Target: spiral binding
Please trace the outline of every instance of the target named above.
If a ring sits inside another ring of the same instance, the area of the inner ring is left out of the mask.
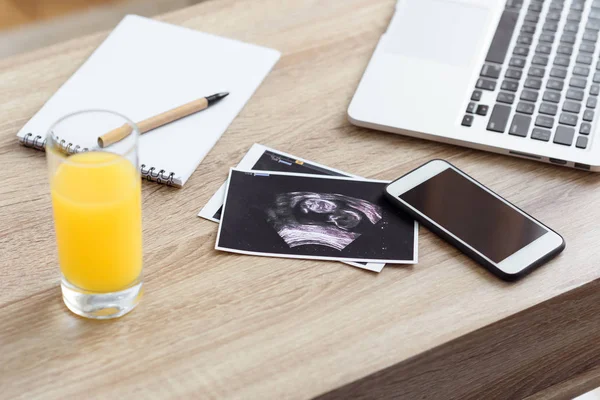
[[[34,148],[40,150],[44,150],[46,145],[47,138],[44,138],[40,135],[33,136],[33,133],[27,133],[24,137],[20,139],[21,144],[27,147]],[[68,143],[63,139],[55,135],[57,146],[63,151],[69,154],[73,154],[85,152],[89,151],[89,148],[85,147],[83,148],[78,145],[73,146],[73,143]]]
[[[147,169],[145,164],[142,164],[140,170],[142,178],[169,186],[180,186],[180,184],[175,181],[175,173],[173,172],[167,173],[163,168],[157,172],[155,167],[151,167]],[[20,139],[21,144],[27,147],[34,148],[40,150],[44,150],[46,145],[46,139],[39,135],[34,136],[32,133],[27,133],[24,137]],[[69,154],[83,153],[89,151],[89,148],[85,147],[83,148],[78,145],[73,147],[73,143],[66,143],[66,141],[55,135],[57,145],[65,152]]]
[[[43,139],[43,141],[39,141],[42,139],[42,136],[38,135],[34,137],[32,133],[27,133],[23,138],[19,138],[22,145],[40,150],[44,150],[45,149],[46,139]],[[30,140],[31,136],[33,139]]]
[[[175,185],[174,178],[176,174],[172,172],[168,174],[166,172],[163,168],[157,172],[155,172],[157,168],[151,167],[146,170],[145,171],[146,165],[142,163],[141,168],[141,173],[142,177],[150,181],[155,181],[158,183],[162,183],[168,185],[166,186],[171,186]]]

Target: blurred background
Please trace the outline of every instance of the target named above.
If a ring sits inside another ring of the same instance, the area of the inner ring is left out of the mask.
[[[0,59],[8,56],[25,52],[87,34],[103,30],[109,30],[115,26],[125,14],[132,13],[144,16],[151,16],[182,8],[199,2],[202,0],[0,0]]]

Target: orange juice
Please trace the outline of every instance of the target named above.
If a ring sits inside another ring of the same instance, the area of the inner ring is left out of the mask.
[[[63,275],[71,284],[83,290],[102,293],[122,290],[134,283],[140,275],[142,267],[141,187],[140,178],[136,169],[130,161],[116,154],[99,152],[88,152],[71,156],[58,166],[51,180],[51,193],[60,266]]]

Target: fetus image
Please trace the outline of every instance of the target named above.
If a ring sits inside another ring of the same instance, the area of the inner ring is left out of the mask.
[[[363,234],[367,232],[382,219],[382,211],[380,206],[364,200],[339,194],[307,192],[290,192],[276,195],[272,205],[267,208],[267,220],[273,227],[290,248],[305,245],[315,245],[326,246],[341,251]]]

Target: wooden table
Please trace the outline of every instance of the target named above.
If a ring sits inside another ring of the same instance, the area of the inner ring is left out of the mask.
[[[14,135],[101,42],[107,33],[78,39],[32,53],[0,61],[0,317],[0,398],[9,398],[257,398],[309,398],[324,394],[324,398],[366,398],[386,395],[401,398],[538,398],[571,396],[599,385],[600,367],[600,228],[600,175],[357,128],[347,122],[345,111],[376,43],[392,16],[394,0],[296,1],[266,0],[254,1],[213,0],[164,16],[161,20],[278,49],[284,53],[277,66],[186,185],[180,190],[144,181],[143,190],[146,294],[139,308],[122,319],[106,322],[90,321],[72,315],[61,302],[44,153],[20,147]],[[217,226],[195,216],[225,177],[254,141],[362,176],[390,180],[430,159],[442,156],[565,235],[568,247],[560,257],[517,284],[502,283],[429,232],[421,228],[418,266],[390,266],[377,275],[339,263],[273,259],[220,253],[213,250]]]

